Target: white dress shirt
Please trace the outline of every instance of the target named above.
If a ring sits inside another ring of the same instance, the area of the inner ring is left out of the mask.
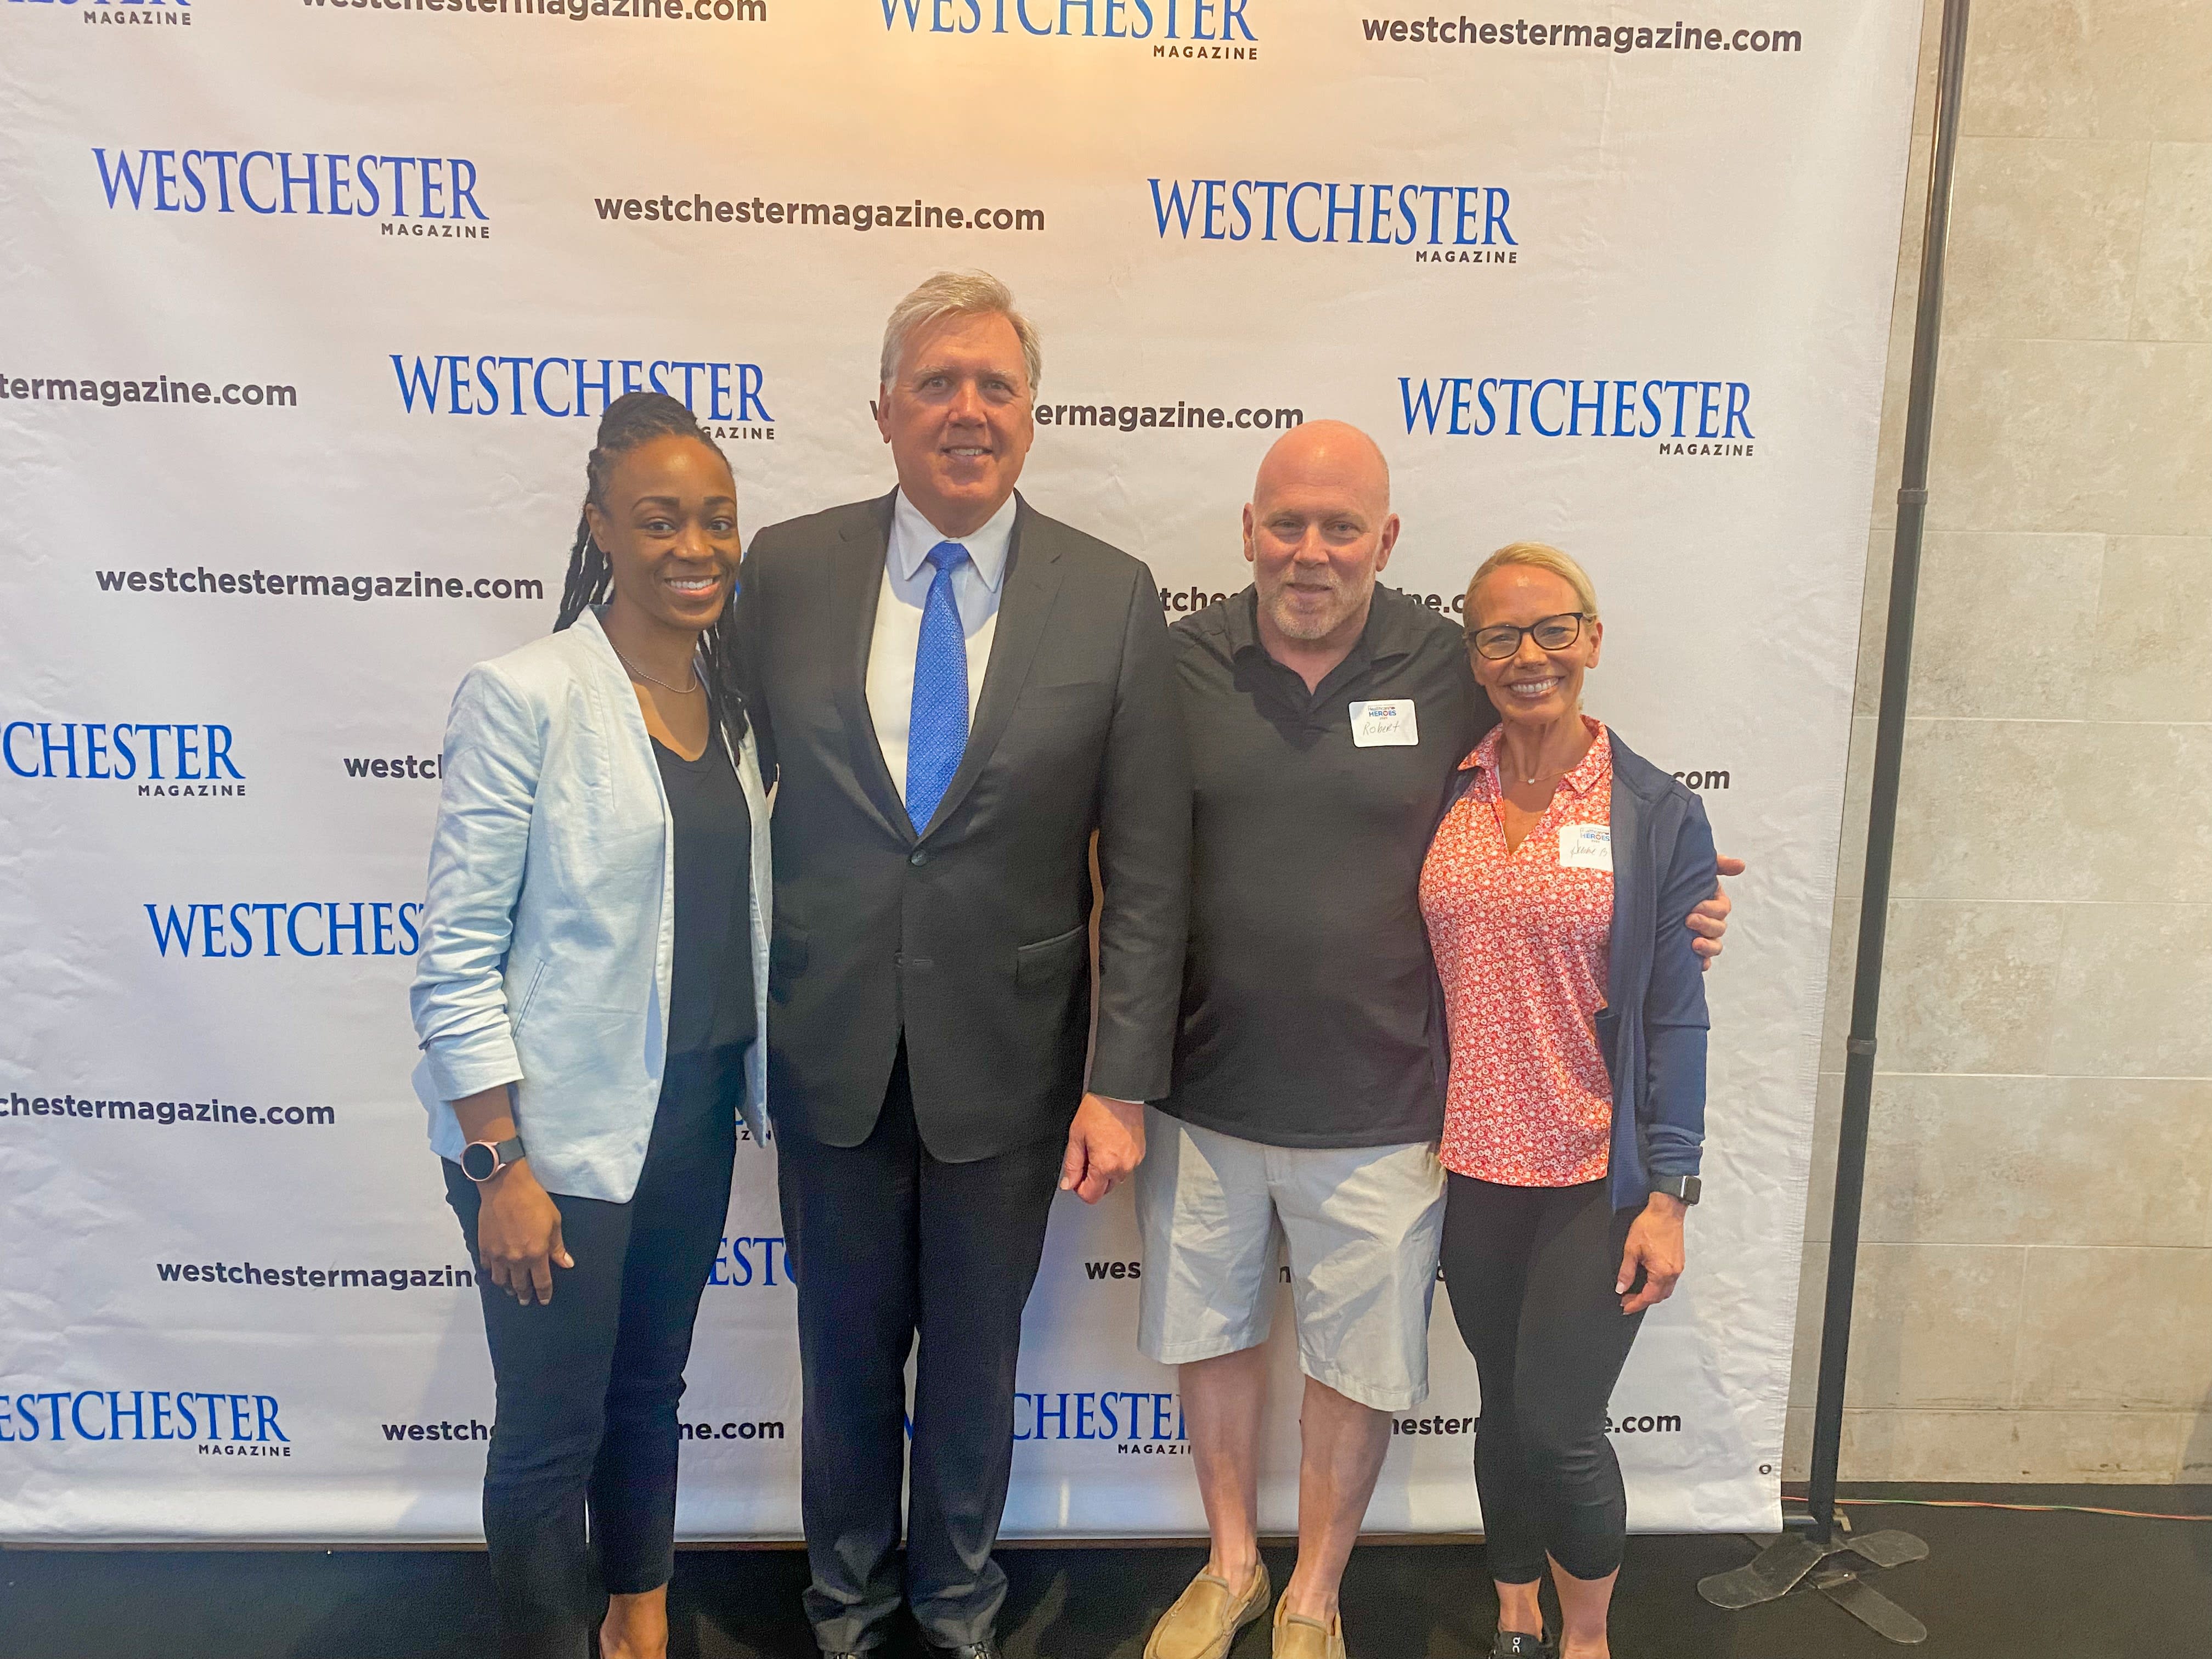
[[[937,574],[927,556],[939,542],[954,539],[966,548],[969,557],[952,572],[953,592],[965,635],[969,725],[971,728],[995,629],[1018,502],[1012,495],[990,520],[970,535],[951,538],[933,526],[901,490],[896,493],[866,676],[866,697],[883,758],[902,801],[905,798],[908,740],[916,659],[927,596]]]

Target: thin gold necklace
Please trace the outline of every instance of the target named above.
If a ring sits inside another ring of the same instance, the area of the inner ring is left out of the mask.
[[[697,672],[696,665],[693,664],[693,684],[689,687],[677,687],[645,673],[617,648],[616,654],[633,678],[669,690],[677,695],[693,695],[702,689]]]
[[[1528,776],[1522,780],[1527,786],[1533,786],[1542,780],[1564,778],[1576,769],[1572,766],[1561,770],[1547,774],[1539,774]],[[1502,739],[1498,749],[1501,759],[1501,773],[1503,770],[1502,761],[1505,752]]]
[[[1572,772],[1573,767],[1552,773],[1530,775],[1521,781],[1530,787],[1541,780],[1561,778]],[[1504,756],[1504,745],[1501,742],[1499,751],[1501,763],[1500,770],[1504,770],[1502,762]]]

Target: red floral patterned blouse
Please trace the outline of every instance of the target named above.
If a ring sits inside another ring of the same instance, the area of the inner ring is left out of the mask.
[[[1609,821],[1613,769],[1609,741],[1602,724],[1583,717],[1595,741],[1518,848],[1508,854],[1502,821],[1498,753],[1501,729],[1493,729],[1461,766],[1479,774],[1439,826],[1423,869],[1419,895],[1446,999],[1452,1058],[1440,1159],[1449,1170],[1498,1184],[1558,1188],[1599,1179],[1607,1175],[1613,1109],[1610,1080],[1593,1022],[1606,1000],[1613,892]]]

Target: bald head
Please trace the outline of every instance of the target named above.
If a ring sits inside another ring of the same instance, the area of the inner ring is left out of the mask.
[[[1255,483],[1253,498],[1255,506],[1286,488],[1330,487],[1358,495],[1379,522],[1389,513],[1389,469],[1381,449],[1368,434],[1346,422],[1323,419],[1296,427],[1278,440],[1263,458]]]
[[[1253,566],[1262,641],[1279,660],[1340,661],[1364,628],[1376,576],[1385,568],[1400,526],[1389,507],[1389,468],[1379,447],[1365,433],[1341,422],[1320,421],[1297,427],[1275,441],[1261,465],[1243,519],[1245,553]]]

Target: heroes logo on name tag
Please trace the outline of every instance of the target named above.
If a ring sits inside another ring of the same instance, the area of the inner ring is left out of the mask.
[[[1567,826],[1561,830],[1559,840],[1559,866],[1564,868],[1584,868],[1610,872],[1613,870],[1610,825],[1583,823]]]
[[[1408,698],[1383,701],[1352,701],[1349,705],[1352,739],[1356,746],[1416,746],[1419,740],[1414,702]]]

